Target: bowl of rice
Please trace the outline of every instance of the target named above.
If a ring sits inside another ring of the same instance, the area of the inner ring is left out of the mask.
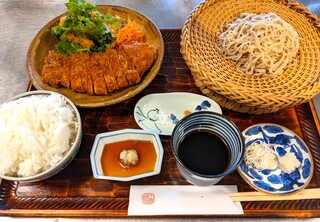
[[[74,158],[81,144],[82,130],[80,114],[74,104],[67,98],[59,93],[48,91],[32,91],[18,95],[0,106],[0,177],[6,180],[26,182],[34,182],[46,179],[55,175],[65,168]]]

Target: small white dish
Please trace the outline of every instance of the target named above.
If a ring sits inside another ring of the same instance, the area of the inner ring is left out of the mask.
[[[151,130],[161,135],[172,135],[173,129],[178,122],[184,117],[191,113],[203,110],[208,111],[212,111],[217,113],[222,114],[221,108],[216,102],[209,98],[205,96],[191,93],[179,92],[173,92],[171,93],[164,93],[150,94],[145,96],[138,101],[134,109],[134,117],[136,122],[142,129]]]
[[[269,194],[280,195],[287,195],[295,193],[305,188],[312,178],[314,166],[311,153],[307,146],[300,137],[285,127],[276,124],[266,123],[254,125],[246,129],[242,133],[245,139],[245,144],[246,148],[253,143],[265,143],[270,144],[273,151],[279,158],[289,153],[294,153],[301,165],[292,172],[290,173],[283,172],[278,166],[274,169],[268,169],[260,170],[249,167],[243,159],[238,168],[238,171],[242,178],[251,186],[255,189]]]
[[[94,177],[98,179],[101,179],[117,181],[130,181],[159,174],[161,170],[162,163],[164,150],[160,139],[158,134],[149,131],[138,129],[123,129],[125,130],[120,130],[109,132],[97,134],[94,141],[90,156],[91,165]],[[156,159],[154,169],[153,171],[141,174],[137,174],[133,176],[124,177],[118,176],[112,176],[104,175],[102,167],[101,160],[102,154],[106,144],[109,144],[126,140],[134,140],[151,141],[155,149],[156,155]]]

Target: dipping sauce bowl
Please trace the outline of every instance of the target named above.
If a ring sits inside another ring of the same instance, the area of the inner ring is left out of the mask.
[[[182,177],[192,184],[199,186],[209,186],[218,183],[222,178],[235,170],[241,161],[244,153],[244,140],[242,134],[234,123],[226,117],[220,114],[209,111],[194,112],[180,120],[173,130],[171,141],[171,147],[176,160],[178,169]]]

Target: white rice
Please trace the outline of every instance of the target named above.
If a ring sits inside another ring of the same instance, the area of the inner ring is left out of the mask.
[[[36,95],[21,98],[17,100],[4,103],[0,108],[0,175],[15,176],[21,177],[34,175],[44,171],[56,165],[62,159],[73,143],[76,135],[78,126],[76,120],[76,116],[74,112],[61,95],[57,94],[52,94],[48,96]]]

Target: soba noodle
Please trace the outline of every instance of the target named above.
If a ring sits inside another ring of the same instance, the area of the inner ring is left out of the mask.
[[[243,13],[234,21],[223,26],[221,31],[218,35],[217,40],[217,46],[226,59],[231,59],[235,61],[239,71],[248,74],[262,75],[272,77],[281,74],[287,66],[291,64],[298,52],[299,46],[299,36],[295,29],[288,23],[272,12],[264,14]]]

